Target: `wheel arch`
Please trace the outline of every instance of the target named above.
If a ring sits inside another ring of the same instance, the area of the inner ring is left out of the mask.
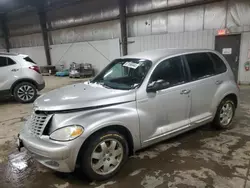
[[[238,99],[236,94],[232,93],[228,94],[221,100],[223,100],[227,98],[231,99],[231,101],[232,99],[235,105],[235,108],[239,107],[238,106]]]
[[[37,90],[38,86],[38,83],[37,85],[36,81],[33,80],[28,78],[22,78],[24,79],[19,79],[14,82],[11,87],[11,91],[10,89],[12,95],[13,95],[14,89],[17,85],[23,82],[27,82],[33,84],[36,88]]]
[[[88,136],[86,140],[82,144],[77,156],[76,164],[80,164],[81,151],[87,146],[91,138],[92,137],[101,132],[106,131],[116,131],[123,135],[128,143],[129,155],[130,156],[134,154],[134,143],[132,135],[128,128],[122,125],[108,125],[110,126],[103,127],[97,130]]]

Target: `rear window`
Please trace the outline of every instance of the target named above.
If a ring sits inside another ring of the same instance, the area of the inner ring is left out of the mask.
[[[217,75],[218,74],[219,74],[223,73],[227,71],[227,68],[222,59],[217,55],[213,53],[209,53],[214,63]]]
[[[24,58],[25,60],[31,63],[36,64],[31,58],[27,56],[27,57]]]

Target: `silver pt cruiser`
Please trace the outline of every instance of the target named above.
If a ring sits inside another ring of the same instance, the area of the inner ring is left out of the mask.
[[[161,49],[123,57],[113,61],[98,75],[91,81],[68,86],[52,91],[38,98],[35,102],[32,114],[20,133],[18,141],[19,149],[23,146],[42,164],[57,171],[66,172],[73,172],[76,166],[80,166],[84,174],[92,180],[102,180],[110,178],[118,172],[129,156],[138,150],[210,122],[218,128],[225,129],[230,127],[238,102],[239,90],[230,67],[222,55],[214,51],[206,50]]]

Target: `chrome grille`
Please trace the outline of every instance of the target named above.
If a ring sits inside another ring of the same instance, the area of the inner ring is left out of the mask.
[[[51,116],[46,115],[45,113],[39,112],[40,113],[33,112],[32,116],[31,114],[30,122],[30,126],[29,126],[31,133],[35,135],[40,136],[42,135],[45,128]]]

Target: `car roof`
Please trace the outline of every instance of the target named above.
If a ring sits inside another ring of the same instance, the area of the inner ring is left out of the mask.
[[[133,58],[146,59],[152,61],[153,63],[158,61],[164,58],[176,55],[179,55],[187,53],[205,52],[214,52],[213,50],[205,49],[179,49],[169,48],[167,49],[160,49],[148,51],[138,53],[131,55],[129,55],[121,57],[123,59],[129,58]]]
[[[15,53],[10,52],[12,53],[6,52],[0,52],[0,56],[5,57],[14,56],[27,57],[28,55]]]

